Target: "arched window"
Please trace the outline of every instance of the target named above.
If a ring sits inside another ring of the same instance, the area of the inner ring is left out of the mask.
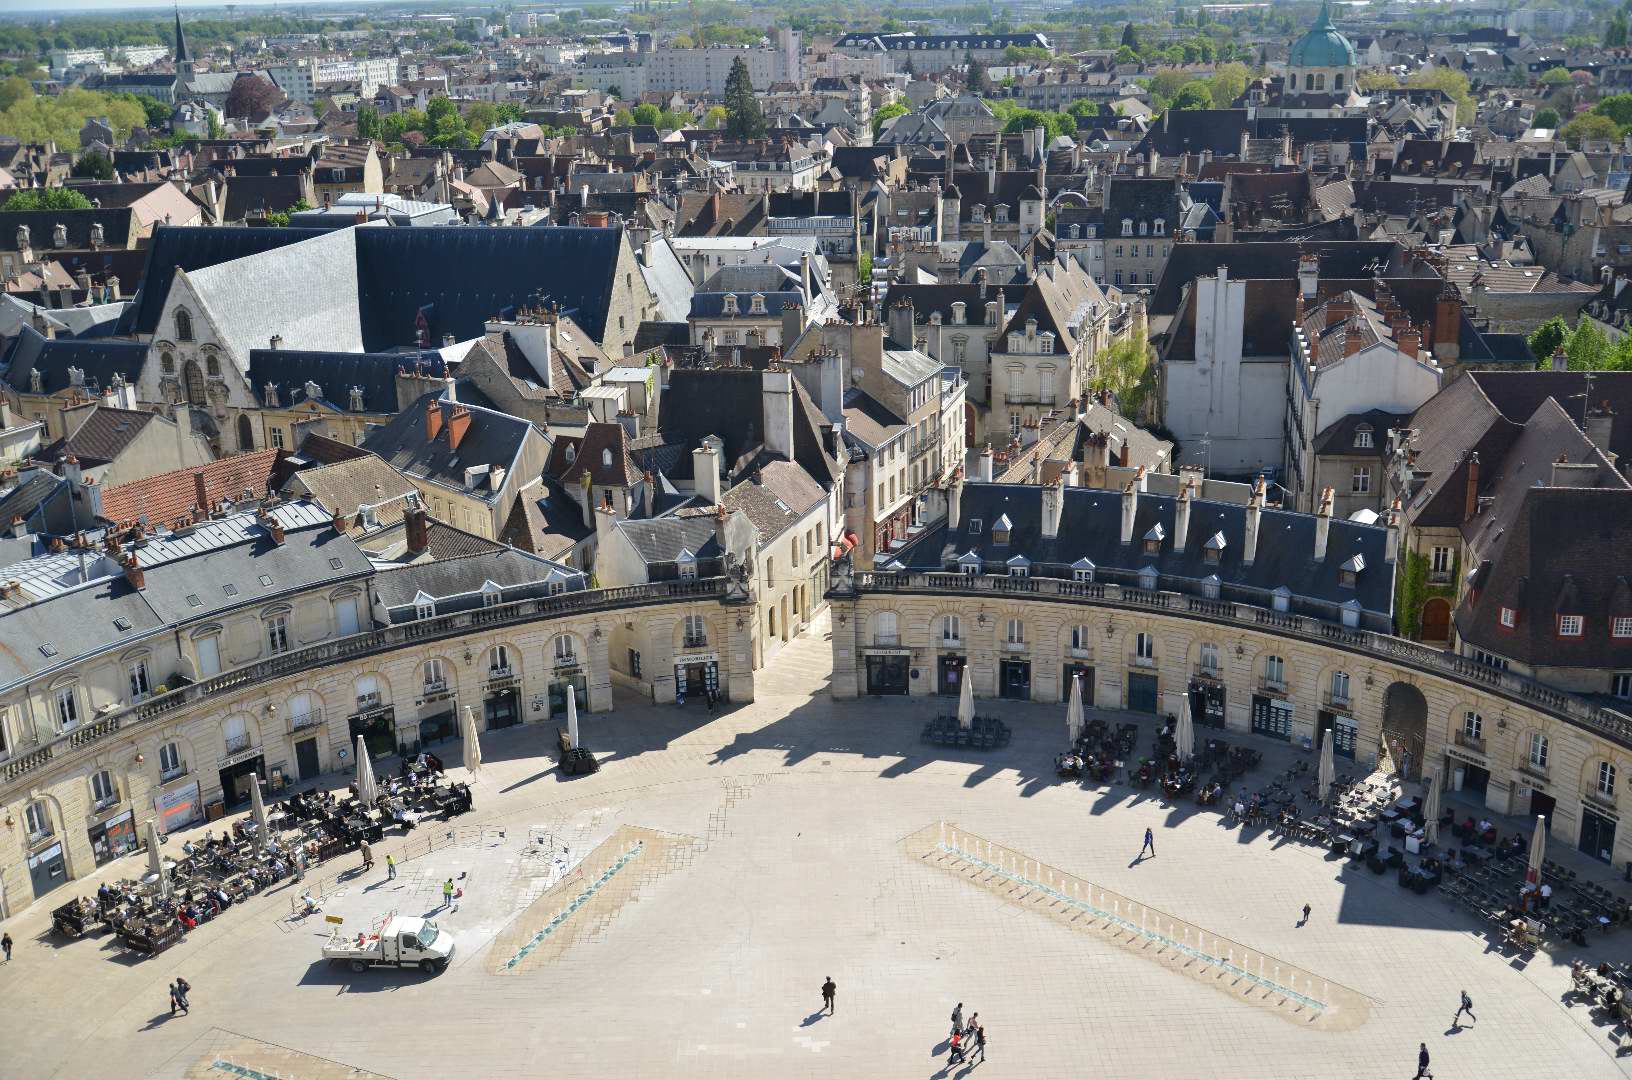
[[[877,613],[874,617],[873,645],[878,646],[893,646],[899,643],[898,617],[896,613],[887,611]]]
[[[1312,91],[1315,86],[1315,78],[1313,74],[1306,74],[1305,81],[1305,91]]]
[[[1007,623],[1007,643],[1011,645],[1023,645],[1025,641],[1025,630],[1023,620],[1016,618],[1010,618]]]
[[[503,645],[496,645],[490,650],[489,659],[489,671],[491,676],[507,676],[511,670],[510,659],[507,647]]]
[[[1342,671],[1332,672],[1331,679],[1330,695],[1333,705],[1346,706],[1350,703],[1350,688],[1351,682],[1349,673]]]
[[[1344,75],[1339,73],[1334,75],[1333,87],[1335,91],[1340,91],[1344,89]]]
[[[1316,87],[1317,91],[1325,91],[1325,77],[1324,73],[1316,75]]]
[[[1545,771],[1548,765],[1549,755],[1549,740],[1543,733],[1531,733],[1528,750],[1528,761],[1530,766],[1535,769]]]
[[[423,686],[426,693],[436,692],[444,690],[448,687],[447,668],[442,658],[432,658],[424,663],[422,668]]]
[[[382,700],[379,679],[373,675],[365,675],[358,678],[354,684],[357,708],[361,711],[378,707]]]
[[[1079,624],[1071,627],[1070,647],[1073,652],[1088,652],[1091,648],[1091,640],[1089,626]]]
[[[253,428],[247,412],[239,415],[237,426],[239,449],[246,452],[254,450],[254,443]]]
[[[230,754],[248,747],[250,740],[246,719],[242,714],[229,717],[224,721],[222,728],[226,752]]]
[[[161,372],[168,375],[175,373],[175,359],[173,354],[169,352],[165,352],[161,354]]]
[[[54,831],[48,804],[42,800],[37,800],[28,804],[25,810],[25,821],[29,842],[33,844],[52,835]]]
[[[1285,676],[1284,659],[1276,655],[1270,655],[1265,658],[1264,669],[1264,678],[1266,686],[1273,688],[1280,688],[1285,686]]]
[[[196,362],[189,359],[184,365],[183,374],[185,398],[190,405],[202,407],[207,403],[204,378]]]
[[[218,357],[212,353],[206,353],[206,370],[209,377],[220,377],[221,372]]]
[[[1216,675],[1220,669],[1220,654],[1218,645],[1214,643],[1203,643],[1200,647],[1199,655],[1201,671],[1205,673]]]
[[[301,728],[317,722],[318,712],[312,695],[308,693],[300,693],[291,697],[287,704],[287,712],[288,720],[292,728]]]
[[[1595,786],[1598,794],[1612,800],[1615,795],[1616,770],[1613,764],[1607,761],[1600,761],[1596,768]]]
[[[557,666],[570,666],[577,663],[577,659],[574,641],[570,635],[563,634],[556,637],[553,641],[552,647],[554,661]]]
[[[174,318],[177,341],[190,341],[194,339],[192,322],[190,313],[184,309],[179,308],[175,311]]]

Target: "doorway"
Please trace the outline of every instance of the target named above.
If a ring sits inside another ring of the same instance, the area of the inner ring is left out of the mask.
[[[60,841],[27,858],[35,898],[42,897],[68,881],[63,847]]]
[[[250,799],[251,786],[255,778],[265,780],[265,763],[264,756],[258,755],[254,757],[221,770],[219,774],[223,795],[224,808],[229,812],[248,803]]]
[[[957,696],[961,695],[961,683],[965,676],[966,658],[956,654],[943,654],[938,658],[937,689],[938,694]]]
[[[1031,684],[1030,661],[1004,660],[1000,667],[1000,697],[1015,700],[1030,700]]]
[[[1144,673],[1130,672],[1127,677],[1128,699],[1126,707],[1131,711],[1155,714],[1158,710],[1158,679],[1155,675]]]
[[[1532,788],[1529,813],[1531,817],[1539,816],[1547,819],[1550,826],[1557,801],[1552,797]]]
[[[1449,601],[1441,596],[1429,599],[1423,606],[1421,620],[1421,639],[1426,642],[1447,642],[1450,636],[1451,608]]]
[[[513,688],[488,695],[484,702],[484,718],[486,730],[496,730],[513,726],[519,722],[518,690]]]
[[[1615,837],[1616,821],[1591,809],[1584,806],[1582,810],[1582,823],[1578,847],[1581,852],[1605,864],[1611,863]]]
[[[1382,726],[1383,744],[1395,766],[1405,780],[1419,779],[1426,732],[1427,704],[1421,691],[1409,683],[1397,682],[1390,685],[1385,693]]]
[[[1094,668],[1088,665],[1078,664],[1066,664],[1062,669],[1061,702],[1069,702],[1073,677],[1079,678],[1083,708],[1094,708]]]
[[[321,771],[317,740],[313,738],[299,741],[294,745],[298,778],[303,781],[312,779],[318,776]]]

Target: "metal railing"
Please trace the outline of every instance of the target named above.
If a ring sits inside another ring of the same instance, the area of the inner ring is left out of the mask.
[[[1483,737],[1473,735],[1464,729],[1457,729],[1454,733],[1454,741],[1456,745],[1481,753],[1486,751],[1486,743]]]
[[[292,715],[288,716],[289,732],[293,733],[304,729],[318,726],[322,724],[324,719],[324,710],[319,706],[299,715]]]
[[[694,599],[716,599],[725,602],[725,578],[715,577],[562,593],[551,597],[535,598],[370,630],[264,658],[146,700],[58,736],[21,745],[11,757],[0,764],[0,792],[63,755],[116,732],[159,721],[186,707],[242,692],[268,681],[345,661],[484,630],[554,618]]]
[[[246,749],[251,745],[251,737],[248,733],[225,739],[225,754],[230,755]]]
[[[1511,672],[1494,669],[1473,659],[1391,635],[1296,613],[1275,611],[1235,601],[1209,599],[1176,592],[1149,591],[1107,582],[1086,582],[1039,576],[1022,579],[953,573],[917,573],[858,570],[851,575],[851,591],[832,590],[835,600],[866,593],[998,596],[1049,602],[1076,602],[1104,608],[1137,611],[1155,609],[1196,620],[1247,629],[1276,631],[1284,636],[1329,646],[1471,685],[1546,714],[1632,749],[1632,716]]]

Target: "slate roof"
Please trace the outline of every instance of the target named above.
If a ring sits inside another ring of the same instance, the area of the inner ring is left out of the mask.
[[[987,299],[996,300],[996,292],[988,285],[988,297],[983,298],[978,284],[929,284],[919,285],[896,283],[890,285],[884,301],[884,310],[889,311],[902,299],[908,300],[913,304],[915,324],[927,324],[930,313],[941,313],[943,327],[953,325],[953,302],[962,302],[965,306],[964,314],[967,325],[985,326]]]
[[[575,460],[559,475],[562,484],[575,485],[581,483],[583,475],[588,471],[593,485],[601,487],[630,487],[641,479],[641,472],[630,457],[627,442],[627,434],[621,423],[593,422],[588,425],[576,451]]]
[[[402,621],[394,609],[408,608],[411,616],[415,598],[422,592],[437,599],[438,614],[483,607],[482,590],[488,581],[500,587],[500,603],[547,595],[546,583],[559,582],[571,590],[584,589],[584,576],[579,572],[508,547],[495,550],[383,570],[375,575],[375,591],[386,608],[393,611],[393,622]]]
[[[886,406],[861,389],[852,387],[846,390],[844,397],[845,436],[847,441],[855,441],[870,453],[907,429],[906,421],[895,414]]]
[[[84,371],[85,385],[89,388],[106,388],[117,374],[133,385],[138,379],[148,348],[142,343],[101,338],[81,339],[64,338],[48,339],[26,324],[11,342],[0,361],[5,366],[4,383],[19,393],[32,393],[31,370],[40,370],[42,393],[54,395],[67,390],[71,384],[68,368],[73,367]]]
[[[382,528],[401,520],[405,509],[405,496],[417,492],[415,486],[374,453],[364,453],[356,458],[301,470],[296,475],[313,500],[330,511],[339,511],[352,521],[364,505],[375,508],[374,517]]]
[[[470,424],[457,449],[451,448],[446,421],[434,439],[427,439],[426,411],[430,408],[443,408],[445,418],[454,405],[440,400],[437,393],[423,395],[388,423],[369,432],[361,447],[380,456],[389,466],[410,476],[437,482],[490,501],[499,494],[482,483],[475,489],[465,488],[466,467],[499,465],[511,474],[532,425],[526,420],[476,406],[463,406],[470,414]]]
[[[759,543],[765,544],[779,536],[825,500],[825,492],[801,467],[789,461],[771,461],[760,468],[752,478],[734,486],[722,496],[722,504],[730,511],[743,511],[759,533]]]
[[[20,211],[0,211],[0,250],[15,251],[18,226],[28,226],[30,247],[37,255],[55,250],[88,249],[92,247],[91,230],[93,225],[101,225],[103,229],[103,245],[121,247],[129,246],[136,230],[133,210],[128,207],[106,207],[99,209]],[[54,243],[55,227],[60,224],[66,228],[66,242],[60,246]],[[88,197],[94,197],[94,189]]]
[[[716,540],[715,516],[712,512],[685,516],[672,516],[640,520],[619,520],[614,527],[627,538],[639,556],[647,563],[676,561],[682,551],[688,551],[699,560],[724,558],[725,553]],[[708,576],[700,566],[698,576]]]
[[[1521,423],[1528,419],[1546,399],[1551,398],[1561,403],[1573,419],[1580,420],[1583,397],[1589,389],[1587,372],[1515,371],[1508,372],[1472,371],[1470,375],[1493,407],[1506,419]],[[1622,463],[1632,459],[1632,372],[1599,371],[1590,374],[1590,387],[1594,412],[1601,403],[1609,405],[1611,433],[1608,448]]]
[[[321,234],[321,230],[298,230],[294,229],[160,226],[153,231],[137,300],[123,331],[150,336],[156,331],[163,305],[176,269],[195,270],[286,246]]]
[[[205,509],[223,500],[237,501],[247,489],[259,496],[266,492],[272,469],[282,452],[275,448],[227,456],[195,468],[186,468],[158,474],[133,482],[104,489],[102,493],[102,518],[111,522],[146,520],[156,524],[166,524],[188,515],[198,503],[196,478],[202,474],[205,488]]]
[[[1291,242],[1174,244],[1149,304],[1150,315],[1175,313],[1182,289],[1199,276],[1215,274],[1219,267],[1227,267],[1230,279],[1296,279],[1299,254],[1315,254],[1319,260],[1321,279],[1373,279],[1375,266],[1381,264],[1392,288],[1396,283],[1392,276],[1402,264],[1404,249],[1392,241],[1320,241],[1304,244]]]
[[[55,461],[59,454],[77,458],[82,466],[89,467],[110,463],[157,417],[148,411],[120,409],[97,405],[69,438],[60,439],[40,451],[41,460]]]
[[[1175,550],[1175,496],[1138,494],[1131,544],[1121,544],[1122,493],[1066,487],[1058,536],[1052,540],[1041,537],[1041,487],[970,482],[963,486],[959,530],[949,533],[944,521],[895,554],[895,558],[910,568],[944,569],[947,563],[972,550],[987,564],[1002,564],[1018,553],[1031,560],[1032,575],[1070,576],[1070,565],[1085,557],[1095,564],[1096,579],[1135,583],[1140,568],[1155,567],[1160,587],[1194,591],[1203,578],[1218,575],[1222,598],[1268,606],[1269,593],[1284,587],[1292,592],[1292,609],[1335,620],[1339,605],[1358,600],[1364,625],[1386,628],[1392,615],[1393,567],[1385,558],[1386,529],[1339,519],[1331,520],[1326,558],[1314,562],[1315,516],[1276,510],[1261,510],[1256,556],[1250,567],[1243,562],[1247,506],[1194,499],[1184,549]],[[1353,589],[1340,584],[1339,566],[1358,553],[1366,562]],[[1218,564],[1207,562],[1203,545],[1220,532],[1226,543]],[[991,524],[1006,514],[1012,524],[1007,545],[993,540]],[[1142,539],[1159,523],[1164,536],[1157,554],[1146,553]]]
[[[443,379],[448,370],[439,352],[432,350],[380,353],[334,352],[285,349],[250,349],[247,380],[252,393],[263,400],[268,382],[278,387],[278,403],[283,409],[306,402],[306,382],[313,382],[323,391],[321,401],[342,412],[351,412],[350,388],[359,386],[363,392],[363,407],[366,412],[393,414],[397,411],[398,399],[396,379],[398,372],[415,373],[431,378]]]

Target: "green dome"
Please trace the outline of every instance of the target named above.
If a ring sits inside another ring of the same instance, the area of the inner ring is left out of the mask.
[[[1354,67],[1357,62],[1354,46],[1332,24],[1328,4],[1324,3],[1315,26],[1296,41],[1290,52],[1290,66],[1300,68],[1331,68]]]

